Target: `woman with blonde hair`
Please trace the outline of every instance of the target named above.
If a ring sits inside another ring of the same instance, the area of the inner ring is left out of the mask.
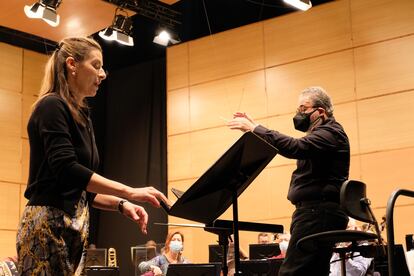
[[[107,210],[118,210],[124,215],[137,223],[145,234],[148,216],[144,208],[131,202],[148,202],[159,208],[159,200],[167,200],[165,196],[153,187],[133,188],[101,176],[95,172],[98,167],[99,159],[86,98],[95,96],[100,84],[106,77],[103,67],[102,49],[98,43],[92,39],[83,37],[64,38],[50,57],[46,66],[44,78],[38,100],[35,102],[27,127],[29,136],[30,150],[30,163],[28,184],[25,193],[28,202],[22,216],[17,235],[18,269],[20,275],[84,275],[84,261],[89,231],[89,206]]]
[[[139,270],[146,275],[152,275],[159,276],[161,275],[166,276],[169,264],[188,263],[188,260],[182,256],[184,237],[182,233],[178,231],[169,233],[168,236],[167,234],[164,250],[162,255],[157,256],[150,260],[139,264]]]

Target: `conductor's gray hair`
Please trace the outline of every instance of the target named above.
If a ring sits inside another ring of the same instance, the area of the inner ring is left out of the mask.
[[[325,109],[327,116],[329,117],[333,116],[333,106],[330,98],[326,91],[321,87],[313,86],[315,87],[309,87],[305,89],[301,92],[301,96],[308,96],[311,101],[312,101],[313,107],[320,107],[324,109]]]

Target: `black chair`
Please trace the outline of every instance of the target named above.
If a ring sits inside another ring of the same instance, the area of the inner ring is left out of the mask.
[[[345,262],[347,253],[359,252],[361,256],[368,257],[385,256],[385,249],[377,221],[370,207],[371,202],[366,196],[366,186],[363,182],[352,180],[348,180],[343,183],[340,193],[340,204],[348,216],[363,222],[374,225],[376,233],[369,233],[361,231],[351,230],[339,230],[329,231],[313,234],[300,239],[297,243],[298,250],[313,251],[325,247],[333,248],[333,251],[339,254],[341,261],[341,271],[342,275],[346,276],[346,269]],[[352,245],[345,247],[335,247],[335,243],[348,242]],[[366,245],[358,245],[359,241],[373,241],[373,243]]]

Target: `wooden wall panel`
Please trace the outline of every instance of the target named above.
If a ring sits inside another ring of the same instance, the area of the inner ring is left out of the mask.
[[[361,155],[351,155],[350,164],[349,179],[354,180],[360,180],[362,179],[361,164]]]
[[[198,84],[198,83],[222,78],[263,68],[264,64],[262,23],[252,24],[204,38],[189,42],[189,63],[190,85]]]
[[[413,233],[413,229],[412,224],[410,219],[414,210],[414,205],[409,205],[405,206],[397,206],[394,210],[394,234],[395,244],[401,244],[405,246],[405,235]],[[382,218],[386,213],[386,208],[385,207],[381,208],[374,208],[373,210],[374,214],[380,224],[381,220],[382,222]],[[387,241],[387,230],[386,227],[381,234],[383,238]]]
[[[168,180],[171,181],[179,179],[191,177],[191,172],[190,168],[191,160],[191,152],[188,150],[190,142],[190,134],[181,134],[183,135],[168,136],[168,151],[167,155],[168,165]]]
[[[21,111],[22,110],[21,95],[12,91],[9,91],[0,89],[0,106],[1,104],[0,113],[0,130],[1,136],[21,137],[21,130],[20,126],[22,118]]]
[[[167,95],[167,133],[168,135],[186,132],[190,131],[190,116],[189,105],[190,107],[189,100],[189,92],[188,88],[178,89],[179,90],[170,91]]]
[[[22,89],[22,57],[23,49],[0,42],[0,89],[2,89],[21,93]]]
[[[362,1],[358,0],[351,0],[352,25],[354,45],[360,45],[397,37],[414,33],[414,1],[410,0],[366,0]]]
[[[19,200],[20,206],[19,213],[19,217],[21,217],[21,216],[24,211],[26,205],[28,201],[24,196],[24,192],[25,192],[27,186],[22,184],[21,186],[20,184],[20,202]]]
[[[411,218],[412,218],[412,214],[414,213],[414,204],[413,204],[409,206],[402,206],[395,208],[394,213],[394,229],[395,243],[398,244],[403,244],[405,249],[405,235],[408,234],[413,234],[413,226]],[[380,214],[385,214],[385,210],[383,210]],[[411,202],[414,203],[414,199],[411,198]],[[385,233],[384,232],[384,237],[386,237]],[[379,214],[379,218],[382,218],[381,217]]]
[[[22,97],[22,114],[21,133],[22,137],[27,138],[28,138],[27,127],[28,121],[30,117],[32,109],[32,106],[37,99],[37,96],[35,96],[23,94]]]
[[[268,170],[264,170],[248,187],[239,198],[238,202],[239,218],[242,221],[256,221],[266,219],[270,216],[270,208],[272,200],[270,190],[271,192],[272,183],[268,173]]]
[[[412,173],[414,161],[414,148],[410,148],[406,149],[402,149],[389,151],[384,151],[361,155],[361,172],[363,181],[368,185],[368,194],[372,201],[373,206],[378,207],[385,207],[389,197],[394,190],[398,188],[405,189],[414,190],[414,176]],[[414,203],[414,199],[402,197],[397,202],[401,204]]]
[[[15,256],[17,255],[16,250],[16,237],[17,231],[4,230],[0,230],[0,256],[5,257]]]
[[[414,87],[414,57],[414,36],[402,38],[355,49],[355,67],[357,95],[358,99],[385,94],[398,91],[413,89]]]
[[[414,125],[410,119],[412,116],[411,108],[406,108],[414,105],[414,90],[409,92],[397,94],[361,101],[358,102],[360,142],[361,152],[367,152],[388,150],[414,146]]]
[[[0,187],[3,191],[0,195],[0,229],[7,230],[16,230],[18,225],[20,202],[20,184],[15,184],[0,182]]]
[[[334,105],[334,116],[337,121],[342,125],[344,129],[347,134],[350,144],[351,154],[356,154],[360,152],[358,127],[357,106],[355,102],[350,102],[350,103]]]
[[[191,154],[191,177],[196,177],[200,176],[232,145],[233,145],[238,138],[243,134],[239,131],[230,130],[226,127],[221,127],[219,128],[209,129],[195,132],[191,133],[191,142],[186,145],[186,151],[189,151]]]
[[[231,119],[234,112],[239,111],[243,111],[250,114],[256,118],[267,116],[266,103],[267,97],[264,83],[264,70],[258,71],[216,81],[212,81],[205,84],[193,86],[190,89],[191,130],[203,129],[204,128],[221,126],[225,125],[226,121]]]
[[[48,60],[48,56],[28,50],[23,50],[23,86],[22,90],[24,94],[31,95],[38,95],[43,77],[44,73],[44,68]]]
[[[266,67],[282,64],[348,48],[352,47],[351,36],[349,4],[349,0],[339,0],[315,7],[304,13],[297,12],[296,14],[292,14],[265,21],[264,22],[264,33],[265,55]]]
[[[24,138],[22,139],[21,140],[21,167],[22,169],[21,174],[21,178],[20,182],[24,184],[27,184],[29,173],[30,152],[30,149],[29,140]]]
[[[20,140],[21,136],[21,101],[21,94],[19,93],[2,90],[0,88],[0,150],[1,154],[0,163],[0,180],[18,182],[21,178],[21,144]]]
[[[276,115],[293,112],[297,109],[298,96],[306,87],[313,86],[320,86],[324,88],[332,98],[334,104],[351,101],[355,99],[354,84],[353,59],[353,54],[351,50],[322,56],[299,62],[284,65],[266,69],[266,86],[267,90],[269,107],[269,115]]]
[[[269,184],[270,188],[269,193],[271,198],[270,213],[268,218],[283,217],[290,216],[294,209],[294,207],[291,203],[287,198],[292,173],[296,168],[296,164],[272,168],[267,169],[268,174],[270,183]]]
[[[189,77],[188,66],[189,61],[188,56],[188,48],[190,44],[186,43],[181,44],[170,47],[167,48],[167,57],[168,61],[167,66],[167,80],[168,78],[167,89],[168,91],[188,86]]]

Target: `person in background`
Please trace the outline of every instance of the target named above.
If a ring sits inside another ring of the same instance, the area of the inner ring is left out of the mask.
[[[18,275],[18,271],[16,266],[17,262],[17,256],[13,256],[11,257],[7,257],[1,260],[0,261],[0,276],[16,276]]]
[[[148,215],[144,208],[132,202],[148,202],[159,208],[159,200],[168,201],[164,194],[152,187],[134,188],[106,178],[96,173],[99,163],[98,153],[86,98],[95,96],[100,84],[107,77],[103,67],[102,49],[98,43],[92,39],[84,37],[63,38],[48,60],[38,99],[34,104],[27,127],[30,147],[30,163],[28,184],[24,194],[28,201],[21,218],[17,234],[16,247],[17,245],[19,275],[84,275],[84,268],[89,228],[89,206],[105,210],[117,211],[138,224],[142,233],[147,234]]]
[[[280,254],[274,257],[276,259],[284,259],[286,255],[286,251],[287,251],[290,239],[290,234],[286,233],[282,233],[284,234],[279,234],[279,242]]]
[[[367,258],[360,256],[358,252],[356,257],[351,254],[347,254],[345,261],[346,271],[346,276],[366,276],[369,269],[373,260],[373,258]],[[330,272],[329,276],[342,276],[341,263],[341,259],[338,253],[333,253],[331,260],[330,268]],[[349,217],[348,227],[347,225],[347,230],[361,231],[362,229],[357,223],[355,219]],[[338,244],[338,247],[347,247],[352,243],[345,243]],[[363,241],[358,244],[366,244],[368,243]],[[372,273],[368,274],[372,276]]]
[[[176,231],[168,234],[166,238],[164,251],[162,255],[157,256],[150,260],[142,262],[138,265],[139,271],[145,275],[166,276],[169,264],[190,263],[186,258],[182,256],[184,240],[184,236],[180,231]]]
[[[250,116],[242,112],[236,112],[227,124],[230,129],[240,130],[244,132],[251,131],[265,140],[278,149],[280,155],[288,158],[297,160],[297,166],[292,175],[287,197],[296,208],[293,214],[290,228],[291,238],[285,258],[279,272],[280,276],[293,276],[312,275],[325,276],[329,274],[329,262],[332,255],[332,248],[330,247],[310,252],[297,248],[296,244],[302,238],[309,235],[332,230],[342,230],[346,228],[348,220],[347,216],[340,206],[339,201],[339,194],[342,184],[348,179],[350,162],[350,147],[348,138],[344,129],[336,120],[333,115],[333,107],[330,97],[322,87],[308,87],[300,93],[296,113],[293,119],[294,128],[306,134],[300,138],[295,138],[267,128],[256,123]]]
[[[268,233],[265,233],[263,232],[258,234],[258,244],[267,244],[271,243],[270,237]]]
[[[145,245],[146,249],[147,260],[151,259],[158,255],[157,252],[157,245],[155,241],[153,240],[148,240]]]
[[[229,244],[228,248],[227,257],[228,275],[230,276],[234,275],[235,271],[235,258],[234,240],[234,236],[232,233],[229,238]],[[240,246],[239,247],[239,252],[240,260],[246,260],[248,259],[248,255],[244,249]]]
[[[410,274],[410,275],[414,276],[414,240],[411,240],[412,246],[413,246],[410,250],[406,252],[406,258],[407,264]]]

